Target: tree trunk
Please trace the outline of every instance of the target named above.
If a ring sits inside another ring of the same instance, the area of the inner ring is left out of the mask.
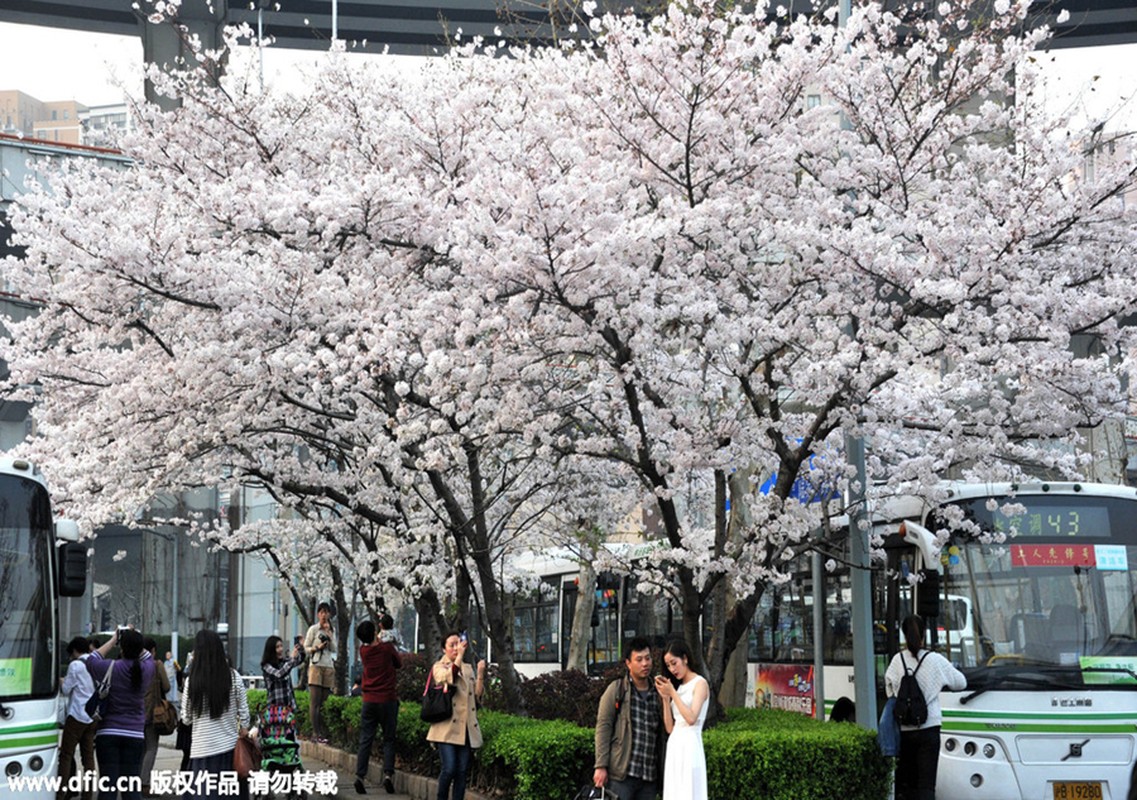
[[[493,574],[489,547],[475,546],[473,559],[478,570],[489,637],[494,645],[495,660],[507,711],[512,714],[523,714],[523,702],[520,689],[520,678],[514,665],[512,623],[506,620],[502,595]]]
[[[432,662],[441,655],[443,644],[442,636],[446,630],[446,626],[438,596],[433,589],[426,588],[416,594],[414,598],[414,605],[419,621],[419,641],[426,658]]]
[[[596,573],[590,562],[582,562],[580,566],[578,590],[568,650],[566,669],[574,669],[586,673],[588,648],[591,638],[591,618],[595,603]]]
[[[348,684],[347,679],[353,659],[351,620],[351,611],[348,607],[347,598],[343,587],[342,572],[333,564],[330,568],[334,587],[333,598],[336,609],[335,625],[337,636],[337,647],[338,655],[335,668],[335,693],[346,697]]]

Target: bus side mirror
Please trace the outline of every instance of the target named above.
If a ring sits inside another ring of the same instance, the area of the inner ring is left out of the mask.
[[[85,593],[87,580],[87,545],[79,542],[65,542],[58,549],[58,592],[60,597],[81,597]]]
[[[922,579],[917,588],[917,593],[916,613],[920,616],[926,618],[934,618],[940,616],[940,576],[938,572],[932,569],[924,569],[922,573]]]

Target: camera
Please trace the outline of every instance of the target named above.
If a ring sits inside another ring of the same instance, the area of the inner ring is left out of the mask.
[[[330,637],[326,634],[322,632],[318,634],[318,638],[320,642],[326,643],[330,641]]]

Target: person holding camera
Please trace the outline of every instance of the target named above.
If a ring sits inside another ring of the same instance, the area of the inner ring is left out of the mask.
[[[482,747],[483,741],[476,714],[476,704],[484,692],[486,665],[485,659],[478,660],[476,669],[464,661],[468,647],[468,639],[465,633],[451,632],[445,636],[443,656],[432,666],[432,680],[437,685],[448,684],[453,694],[451,719],[431,724],[426,739],[437,745],[441,763],[441,770],[438,782],[437,800],[464,800],[466,781],[473,750]]]
[[[261,665],[266,691],[266,705],[263,716],[262,738],[271,727],[273,738],[288,743],[274,748],[266,742],[263,754],[267,760],[271,753],[273,762],[279,766],[294,768],[300,766],[299,749],[295,744],[296,740],[295,716],[296,704],[292,680],[292,670],[304,664],[304,658],[301,643],[301,637],[297,636],[290,654],[286,654],[285,643],[279,636],[272,635],[267,638],[263,651]]]
[[[156,665],[153,659],[142,659],[144,637],[134,628],[121,628],[85,661],[96,690],[108,673],[110,683],[105,708],[98,724],[95,741],[96,758],[100,775],[106,786],[117,787],[119,779],[138,776],[136,787],[121,792],[123,800],[141,800],[142,763],[145,749],[145,700],[151,684],[156,680]],[[98,792],[99,800],[112,800],[118,792],[113,788]],[[119,659],[109,659],[108,655],[116,645],[120,650]]]
[[[310,715],[314,736],[317,742],[327,743],[328,739],[327,730],[322,718],[322,707],[328,695],[333,692],[335,685],[335,663],[337,650],[336,646],[335,631],[330,622],[333,610],[328,602],[320,602],[317,608],[317,622],[308,629],[304,642],[304,649],[309,658],[308,683],[310,702]]]

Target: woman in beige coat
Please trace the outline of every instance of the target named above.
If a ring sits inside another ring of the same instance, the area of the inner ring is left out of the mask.
[[[450,719],[431,724],[426,740],[437,744],[442,764],[438,787],[437,800],[446,800],[452,786],[451,800],[464,800],[467,775],[473,749],[481,747],[483,741],[476,715],[476,701],[480,699],[484,691],[486,662],[482,659],[478,662],[476,670],[464,661],[468,644],[465,638],[455,631],[445,636],[443,657],[432,667],[433,682],[438,685],[449,684],[453,693],[453,712]]]

